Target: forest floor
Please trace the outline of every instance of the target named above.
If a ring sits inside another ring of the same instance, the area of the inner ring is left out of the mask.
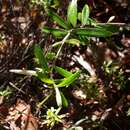
[[[100,23],[107,23],[110,18],[113,19],[111,23],[120,27],[119,33],[108,38],[93,38],[90,42],[91,46],[86,45],[76,46],[66,46],[64,47],[60,56],[55,62],[56,65],[64,68],[72,72],[78,69],[82,70],[81,78],[69,87],[61,89],[68,101],[68,108],[61,108],[60,115],[64,116],[61,122],[54,125],[52,130],[76,130],[76,128],[79,130],[130,130],[130,54],[130,2],[127,0],[90,0],[86,1],[78,0],[78,7],[80,11],[86,3],[90,8],[90,17]],[[33,76],[25,76],[9,72],[11,69],[34,70],[36,64],[34,58],[34,44],[39,44],[46,52],[50,50],[50,46],[58,40],[51,35],[46,34],[41,31],[44,25],[51,27],[58,27],[47,15],[41,5],[32,5],[29,0],[17,1],[7,0],[5,1],[0,1],[0,130],[48,130],[49,128],[46,124],[47,119],[45,116],[48,110],[53,111],[52,109],[57,107],[55,99],[55,94],[49,97],[47,96],[55,92],[47,88],[43,83]],[[69,3],[69,0],[60,1],[59,6],[54,8],[54,11],[64,18],[66,17],[67,8]],[[88,73],[81,62],[89,63],[92,68],[91,73],[95,72],[95,77],[91,77],[87,80]],[[81,58],[79,62],[77,62],[73,59],[76,55]],[[91,52],[89,47],[94,49]],[[56,73],[54,76],[58,77]],[[54,52],[56,51],[51,48]]]

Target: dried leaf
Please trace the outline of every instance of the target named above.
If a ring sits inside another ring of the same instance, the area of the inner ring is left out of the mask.
[[[36,118],[32,115],[30,105],[25,103],[23,100],[18,99],[16,105],[10,108],[9,111],[8,115],[6,119],[6,122],[8,122],[10,126],[10,130],[38,130],[38,123]]]

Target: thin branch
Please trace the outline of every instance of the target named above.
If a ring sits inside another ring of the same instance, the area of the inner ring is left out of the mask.
[[[64,38],[61,43],[61,45],[57,53],[56,58],[57,59],[59,55],[64,44],[69,37],[71,33],[72,30],[70,30]]]

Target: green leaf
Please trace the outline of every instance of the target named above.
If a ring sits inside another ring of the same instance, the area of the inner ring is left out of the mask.
[[[54,84],[54,80],[47,77],[46,74],[45,74],[41,72],[37,72],[37,77],[43,82],[49,84]]]
[[[77,0],[72,0],[70,4],[69,5],[67,15],[68,23],[72,24],[74,28],[75,26],[76,28],[77,20]]]
[[[43,82],[49,84],[54,84],[54,81],[52,79],[46,78],[41,78],[37,77]]]
[[[127,115],[128,116],[130,116],[130,108],[128,108]]]
[[[49,11],[48,15],[55,21],[62,27],[66,29],[68,28],[67,24],[62,18],[52,11]]]
[[[41,30],[46,33],[50,33],[54,35],[56,37],[62,38],[63,37],[67,34],[67,31],[66,31],[62,29],[55,29],[53,28],[45,27]]]
[[[59,74],[65,77],[70,77],[68,76],[74,75],[72,73],[60,67],[56,66],[55,69]]]
[[[109,37],[113,35],[113,33],[109,31],[107,31],[101,28],[79,28],[77,29],[76,29],[74,33],[81,36],[86,35],[84,36],[95,37]]]
[[[82,25],[84,25],[88,24],[88,20],[90,12],[88,5],[86,4],[83,9],[82,12],[82,17],[81,22],[82,20]]]
[[[66,41],[68,43],[74,45],[79,45],[80,43],[81,42],[77,39],[70,39]]]
[[[94,19],[88,18],[89,25],[96,27],[97,23]]]
[[[80,42],[81,44],[80,40],[72,38],[73,39],[69,39],[65,41],[66,43],[79,46]],[[62,41],[58,41],[60,42],[55,42],[52,46],[52,47],[56,47],[62,44]]]
[[[113,33],[115,33],[119,32],[120,27],[116,26],[117,25],[105,24],[100,23],[98,24],[97,22],[97,27],[100,28],[104,29],[105,30],[109,31]]]
[[[53,3],[51,6],[51,8],[57,9],[60,5],[60,1],[58,0],[53,0],[52,4]],[[50,1],[51,3],[51,0]]]
[[[62,104],[64,107],[68,107],[68,102],[63,93],[61,92],[60,91],[62,100]]]
[[[68,86],[72,83],[80,76],[80,72],[79,71],[70,76],[66,78],[60,83],[56,86],[58,87],[61,87]]]
[[[47,61],[41,48],[39,45],[35,45],[34,49],[34,53],[38,63],[44,71],[48,71],[49,70]]]
[[[80,11],[78,14],[78,20],[81,21],[82,17],[82,13]]]
[[[60,91],[58,87],[53,87],[55,88],[56,96],[56,101],[58,106],[61,107],[62,105],[62,99]]]
[[[65,79],[56,79],[54,80],[55,84],[58,84],[64,80]]]

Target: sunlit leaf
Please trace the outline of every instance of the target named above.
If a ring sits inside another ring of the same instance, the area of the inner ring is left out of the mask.
[[[76,28],[77,20],[77,0],[72,0],[69,5],[67,15],[68,23],[72,24],[74,28],[75,26]]]
[[[82,17],[82,13],[80,11],[78,14],[78,20],[81,21]]]
[[[56,100],[57,104],[59,107],[62,106],[62,99],[60,91],[58,87],[53,87],[55,88],[56,96]]]
[[[20,69],[12,69],[8,71],[14,73],[19,74],[31,76],[36,76],[36,74],[37,76],[36,71],[30,70],[26,70],[22,69],[24,70]]]
[[[70,39],[66,41],[68,43],[74,45],[79,45],[80,43],[81,42],[77,39]]]
[[[49,70],[47,61],[44,55],[43,51],[39,45],[35,45],[34,49],[34,53],[38,63],[40,66],[44,71],[48,71]]]
[[[69,44],[76,45],[78,46],[79,45],[81,41],[77,39],[71,38],[73,39],[69,39],[65,41],[65,42]],[[60,42],[55,42],[52,46],[52,47],[56,47],[62,44],[62,41],[58,41]]]
[[[67,24],[62,18],[52,11],[49,11],[48,15],[55,21],[62,27],[66,29],[68,28]]]
[[[60,67],[56,66],[55,69],[59,74],[65,77],[70,77],[68,76],[74,75],[72,73]]]
[[[54,80],[47,77],[47,75],[41,72],[37,72],[37,77],[43,82],[49,84],[54,84]]]
[[[70,76],[66,78],[60,83],[56,86],[61,87],[68,86],[72,83],[80,76],[80,72],[79,71]]]
[[[82,25],[86,25],[88,23],[89,13],[90,13],[88,5],[86,4],[83,8],[82,13],[82,17],[81,22],[82,20]]]
[[[54,81],[52,79],[46,78],[41,78],[37,77],[43,82],[49,84],[54,84]]]

